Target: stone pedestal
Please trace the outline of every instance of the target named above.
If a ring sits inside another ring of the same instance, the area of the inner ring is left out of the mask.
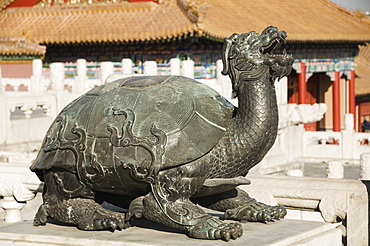
[[[107,231],[82,231],[70,226],[65,226],[49,223],[45,226],[36,227],[32,226],[32,221],[28,221],[14,224],[0,224],[0,245],[14,245],[15,243],[30,246],[47,245],[52,246],[71,245],[102,246],[100,245],[120,246],[124,245],[129,246],[143,246],[149,245],[156,246],[169,245],[186,246],[191,245],[214,246],[215,244],[232,246],[235,245],[256,245],[260,246],[275,245],[297,245],[314,246],[318,245],[323,246],[341,246],[341,231],[335,228],[330,223],[292,220],[284,220],[273,222],[267,224],[259,223],[249,223],[243,224],[244,232],[241,238],[227,242],[219,240],[202,240],[190,238],[181,232],[152,222],[144,219],[140,219],[135,221],[135,226],[122,231],[117,231],[114,233]]]

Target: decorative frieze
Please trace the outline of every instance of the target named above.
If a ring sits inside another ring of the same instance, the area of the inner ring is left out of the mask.
[[[304,63],[305,61],[306,68],[306,72],[311,74],[314,73],[323,72],[330,73],[335,71],[339,71],[343,72],[350,71],[355,69],[355,64],[353,59],[340,59],[342,60],[336,59],[325,59],[321,60],[317,59],[312,59],[314,60],[303,60]],[[293,67],[296,71],[297,73],[301,73],[301,69],[299,63],[302,61],[297,60],[296,61],[293,65]]]

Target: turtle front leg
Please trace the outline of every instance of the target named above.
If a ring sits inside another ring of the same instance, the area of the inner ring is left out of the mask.
[[[183,199],[173,202],[168,202],[167,214],[164,213],[151,193],[145,197],[143,201],[143,216],[148,219],[167,226],[185,231],[191,237],[201,239],[222,239],[228,241],[231,239],[236,239],[243,234],[242,226],[238,223],[224,223],[219,219],[205,213],[202,209],[191,202],[187,199]],[[183,223],[175,221],[170,217],[175,217],[181,214],[191,219]],[[177,213],[175,216],[173,213]]]
[[[192,201],[202,206],[218,211],[225,212],[225,219],[230,218],[239,220],[244,221],[254,221],[267,222],[271,221],[275,219],[277,220],[283,218],[286,214],[286,209],[282,206],[273,206],[262,203],[257,201],[249,196],[247,192],[237,188],[221,193],[209,196],[193,198],[192,197]]]
[[[190,163],[176,168],[160,171],[151,185],[153,190],[143,200],[143,215],[148,219],[168,226],[186,231],[190,237],[205,239],[222,239],[227,241],[231,239],[236,239],[242,235],[242,226],[238,223],[225,223],[219,219],[212,216],[206,213],[199,207],[191,202],[189,199],[203,183],[206,175],[203,173],[207,171],[204,166],[194,163]]]

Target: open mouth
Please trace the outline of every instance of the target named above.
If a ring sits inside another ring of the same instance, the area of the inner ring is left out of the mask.
[[[284,39],[278,38],[276,38],[266,46],[261,47],[260,49],[260,53],[266,55],[273,56],[277,56],[273,54],[273,51],[281,47],[283,50],[283,55],[287,54],[286,53],[286,43]]]

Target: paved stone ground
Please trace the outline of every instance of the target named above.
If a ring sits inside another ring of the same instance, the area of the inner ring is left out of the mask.
[[[304,175],[305,177],[326,178],[326,164],[324,163],[305,163],[304,166]],[[360,167],[357,165],[344,165],[344,178],[347,179],[359,179],[360,177]]]

